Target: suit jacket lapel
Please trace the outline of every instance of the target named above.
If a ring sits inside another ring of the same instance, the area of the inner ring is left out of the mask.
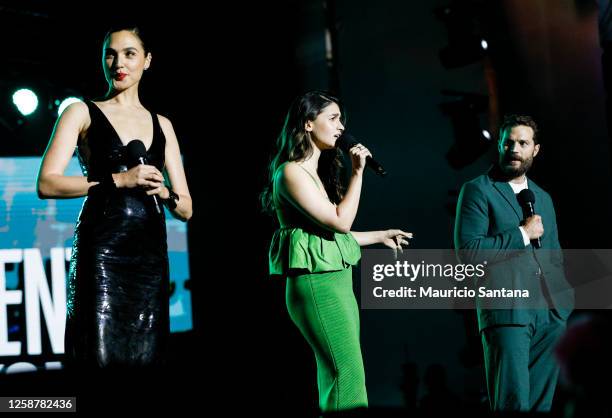
[[[523,216],[522,209],[519,204],[515,194],[511,187],[507,182],[497,181],[493,180],[493,185],[495,188],[503,197],[508,203],[515,213],[518,218],[519,222],[523,220]]]

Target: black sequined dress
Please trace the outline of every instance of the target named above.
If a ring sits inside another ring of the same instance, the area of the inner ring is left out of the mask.
[[[81,210],[75,232],[68,284],[68,311],[65,344],[68,365],[110,369],[114,368],[158,366],[164,362],[169,330],[169,273],[164,213],[158,215],[152,198],[141,188],[113,188],[100,185],[91,187]],[[103,179],[105,174],[125,171],[135,164],[127,160],[126,149],[112,125],[96,104],[87,102],[91,119],[91,124],[86,136],[78,141],[78,154],[84,174],[91,180]],[[164,166],[165,138],[156,115],[151,113],[154,130],[153,142],[147,152],[147,162],[162,171]]]

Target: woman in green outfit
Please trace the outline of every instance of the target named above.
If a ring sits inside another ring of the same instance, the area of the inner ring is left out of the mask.
[[[368,406],[363,364],[359,338],[359,311],[352,287],[352,267],[360,260],[360,246],[382,243],[396,250],[407,244],[412,235],[397,229],[382,231],[356,232],[350,230],[358,209],[366,157],[372,155],[361,143],[350,149],[352,171],[347,188],[340,181],[341,151],[334,146],[344,129],[339,101],[325,92],[311,91],[297,98],[290,107],[270,165],[269,184],[262,194],[263,208],[277,216],[280,226],[273,236],[269,253],[270,275],[287,277],[286,302],[290,317],[314,351],[317,365],[319,404],[323,412],[343,410]]]

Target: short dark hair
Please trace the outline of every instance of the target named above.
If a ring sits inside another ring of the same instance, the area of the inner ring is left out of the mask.
[[[499,136],[499,140],[503,139],[506,132],[517,126],[526,126],[531,127],[534,133],[533,136],[534,145],[539,143],[538,132],[538,127],[536,123],[532,117],[527,115],[511,114],[505,116],[503,121],[500,127]]]

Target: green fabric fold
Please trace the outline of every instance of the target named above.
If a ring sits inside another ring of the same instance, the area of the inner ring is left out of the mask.
[[[334,233],[322,234],[308,232],[301,228],[291,227],[293,228],[280,228],[273,235],[269,251],[269,268],[270,276],[287,276],[291,270],[304,270],[313,273],[342,270],[357,264],[361,256],[359,245],[351,234]]]

